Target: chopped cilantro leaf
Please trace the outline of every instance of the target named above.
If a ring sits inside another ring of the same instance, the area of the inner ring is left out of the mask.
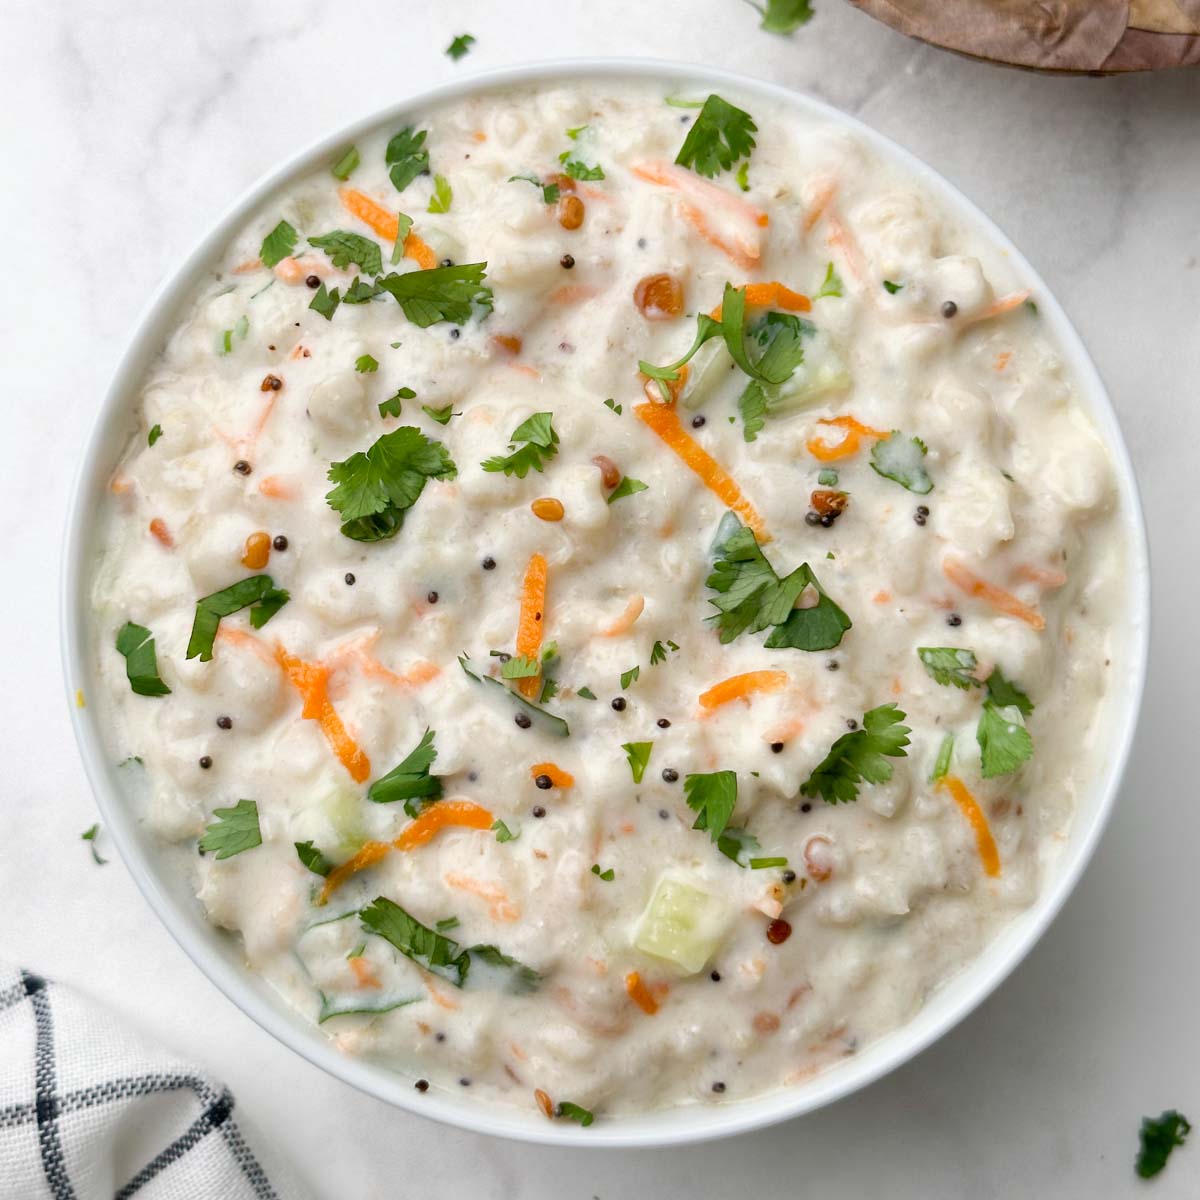
[[[568,150],[559,155],[559,161],[562,165],[565,174],[571,178],[582,181],[596,181],[605,179],[605,173],[599,165],[589,166],[576,156],[574,151]]]
[[[435,927],[440,932],[446,932],[456,927],[460,924],[460,920],[455,916],[441,919],[437,921]]]
[[[743,422],[743,437],[745,442],[750,443],[755,441],[759,432],[764,428],[767,410],[766,395],[763,385],[758,380],[751,380],[743,391],[738,401],[738,410]]]
[[[787,857],[777,856],[770,857],[750,858],[749,863],[750,869],[755,870],[786,867],[788,862]]]
[[[416,394],[413,389],[406,387],[401,387],[394,395],[387,400],[379,403],[378,408],[381,417],[389,416],[398,418],[401,414],[403,400],[416,398]]]
[[[507,659],[503,664],[501,670],[501,677],[508,680],[537,677],[541,672],[541,666],[539,658],[516,655]]]
[[[780,580],[759,546],[755,534],[731,514],[724,519],[721,527],[734,532],[719,536],[714,565],[705,584],[719,594],[709,602],[719,610],[717,615],[708,619],[716,624],[722,645],[747,632],[757,633],[770,626],[774,627],[764,643],[766,648],[793,648],[811,651],[830,649],[838,645],[852,624],[847,614],[826,594],[807,562]],[[810,586],[818,597],[815,605],[807,608],[794,607]]]
[[[213,654],[213,644],[221,619],[250,606],[250,624],[256,629],[262,628],[290,599],[288,591],[276,587],[269,575],[258,575],[247,578],[198,600],[186,656],[189,660],[198,656],[202,662],[210,661]]]
[[[542,980],[539,973],[516,959],[500,951],[498,947],[490,944],[472,945],[468,951],[468,955],[479,960],[490,967],[511,971],[508,981],[508,990],[514,993],[526,993],[536,990]]]
[[[556,204],[560,197],[560,188],[554,184],[545,184],[534,174],[521,174],[509,177],[509,182],[518,181],[526,181],[542,189],[543,201],[546,205]]]
[[[222,331],[219,347],[219,353],[224,356],[232,353],[234,337],[242,341],[247,337],[249,326],[248,316],[242,314],[235,323],[233,328]]]
[[[718,851],[744,869],[753,861],[751,856],[762,847],[757,839],[744,828],[727,826],[717,841]]]
[[[404,256],[405,243],[413,224],[412,218],[403,212],[397,211],[397,231],[390,259],[391,264],[396,265],[400,263]]]
[[[988,698],[999,707],[1015,706],[1026,717],[1032,715],[1035,706],[1029,698],[1019,687],[1004,676],[1000,667],[996,666],[986,680]]]
[[[445,213],[450,211],[453,198],[453,190],[447,178],[440,174],[434,174],[434,191],[427,208],[428,213]]]
[[[356,275],[340,299],[342,303],[353,305],[366,303],[381,295],[383,291],[376,282],[365,280]]]
[[[898,431],[893,431],[889,437],[876,441],[871,451],[871,466],[880,475],[896,482],[915,494],[924,495],[933,490],[934,485],[924,466],[924,459],[928,450],[925,444],[919,437],[906,438]]]
[[[413,126],[404,128],[390,139],[386,147],[385,160],[390,169],[389,176],[397,191],[402,191],[420,174],[428,169],[429,155],[424,145],[427,134],[424,130],[417,132]]]
[[[653,666],[665,661],[669,650],[673,652],[680,650],[678,644],[669,639],[665,646],[662,641],[656,640],[652,647],[650,658],[650,665]]]
[[[310,841],[294,843],[294,847],[301,863],[310,871],[323,877],[328,875],[333,869],[333,863]]]
[[[625,690],[640,677],[640,664],[621,673],[620,680],[620,687]]]
[[[833,744],[825,759],[816,767],[800,789],[801,794],[810,797],[820,796],[829,804],[857,800],[859,784],[864,781],[875,784],[890,781],[894,770],[887,757],[906,757],[909,728],[902,723],[906,716],[893,702],[867,711],[864,715],[861,728],[841,736]]]
[[[1136,1173],[1142,1178],[1152,1178],[1161,1172],[1174,1148],[1183,1145],[1191,1129],[1190,1121],[1175,1109],[1163,1112],[1158,1118],[1143,1117],[1139,1133],[1140,1147],[1136,1162]]]
[[[379,280],[379,286],[395,298],[409,321],[423,329],[444,320],[457,325],[466,324],[476,308],[487,314],[492,309],[493,295],[491,288],[484,284],[486,263],[474,263],[387,275]]]
[[[685,798],[689,807],[698,814],[692,829],[708,831],[713,842],[718,843],[728,824],[737,802],[737,778],[735,772],[726,770],[705,774],[692,774],[685,776],[684,783]]]
[[[433,420],[443,426],[447,425],[453,416],[460,415],[462,413],[455,413],[452,409],[452,404],[447,404],[446,406],[435,409],[428,405],[422,405],[422,411]]]
[[[415,819],[428,804],[441,799],[443,792],[441,778],[431,775],[430,768],[437,757],[434,732],[427,728],[417,746],[393,769],[370,785],[366,798],[376,803],[390,803],[403,800],[405,813]]]
[[[641,481],[628,476],[624,476],[613,491],[608,496],[606,502],[611,504],[618,500],[648,489],[648,485]]]
[[[735,175],[735,180],[739,188],[743,192],[748,192],[750,187],[748,177],[749,160],[746,159],[741,162]]]
[[[356,541],[377,541],[392,538],[401,527],[405,511],[416,503],[428,479],[450,480],[456,478],[457,468],[442,443],[428,438],[415,426],[403,426],[380,436],[366,452],[357,452],[345,461],[332,463],[328,472],[328,480],[336,485],[326,496],[327,503],[342,516],[341,533]]]
[[[382,270],[382,251],[377,242],[360,235],[342,230],[335,230],[327,234],[308,239],[310,244],[324,251],[338,270],[346,270],[354,263],[367,275],[379,275]]]
[[[919,647],[916,652],[927,672],[934,681],[943,686],[955,686],[963,691],[983,684],[974,675],[977,665],[976,655],[968,649],[944,647]]]
[[[602,880],[606,882],[610,882],[614,880],[616,871],[612,868],[602,870],[599,864],[594,864],[591,868],[591,873],[595,875]]]
[[[1013,772],[1033,755],[1032,738],[1021,722],[1021,718],[1015,705],[1003,708],[988,699],[983,705],[975,736],[981,751],[981,768],[984,778],[991,778]]]
[[[323,281],[314,295],[309,307],[324,317],[327,321],[331,320],[341,302],[339,291],[336,287],[329,292]]]
[[[889,280],[883,280],[882,285],[887,292],[893,295],[902,290],[903,285]]]
[[[260,845],[262,841],[257,805],[254,800],[240,799],[234,807],[214,808],[215,821],[208,825],[199,842],[200,849],[205,852],[213,852],[218,860],[226,859]]]
[[[356,373],[373,373],[378,370],[379,364],[377,360],[369,354],[364,354],[356,359],[355,366]]]
[[[157,441],[162,435],[162,429],[161,425],[156,423],[149,431],[147,441],[148,447],[153,447]]]
[[[502,820],[496,819],[490,828],[496,833],[496,841],[499,843],[505,843],[516,840],[520,834],[513,834]],[[439,928],[441,927],[441,923],[439,923]]]
[[[481,464],[483,470],[489,472],[502,472],[507,476],[515,475],[520,479],[525,478],[531,468],[543,473],[545,462],[556,456],[559,439],[552,425],[553,414],[549,412],[539,412],[526,419],[512,433],[509,444],[511,451],[519,441],[525,445],[506,456],[493,456]]]
[[[455,37],[447,48],[445,54],[455,61],[459,60],[468,53],[470,47],[476,40],[473,35],[466,33]]]
[[[586,686],[576,689],[576,695],[584,699],[592,701],[596,700],[595,694]]]
[[[763,16],[759,27],[765,31],[784,36],[788,36],[812,18],[814,11],[809,0],[766,0],[765,7],[750,0],[751,5]]]
[[[106,865],[108,861],[100,855],[96,847],[95,842],[100,830],[99,824],[94,824],[81,835],[81,839],[88,842],[93,860],[96,865]]]
[[[297,231],[286,220],[280,220],[278,224],[267,234],[260,246],[259,257],[265,266],[272,268],[284,259],[290,257],[294,251],[298,237]]]
[[[710,94],[693,123],[675,160],[677,164],[691,168],[701,175],[712,178],[721,170],[729,170],[738,159],[749,157],[756,144],[754,137],[757,127],[750,115],[730,104],[716,94]]]
[[[637,784],[642,782],[645,770],[650,759],[654,743],[652,741],[621,744],[621,748],[625,751],[630,766],[633,782]]]
[[[672,107],[688,109],[697,109],[702,108],[705,102],[702,100],[690,100],[677,96],[664,96],[664,103]]]
[[[386,939],[401,953],[425,969],[459,987],[465,982],[470,966],[470,956],[458,944],[420,923],[396,903],[381,895],[358,913],[364,929]]]
[[[621,415],[623,410],[622,405],[617,403],[612,398],[608,398],[604,400],[603,404],[617,415]]]
[[[149,629],[128,621],[119,631],[116,638],[116,648],[126,661],[126,674],[132,690],[135,694],[151,697],[157,697],[170,694],[171,690],[162,680],[158,671],[155,640]]]
[[[818,483],[823,487],[837,487],[839,480],[839,475],[837,471],[826,467],[818,472]]]
[[[361,162],[359,151],[356,146],[351,145],[331,168],[331,174],[336,178],[342,181],[346,181]]]
[[[594,1113],[570,1101],[562,1101],[557,1104],[555,1111],[556,1117],[575,1121],[584,1127],[590,1126],[594,1121]]]
[[[843,297],[843,281],[835,270],[833,262],[831,260],[827,265],[827,269],[822,283],[819,289],[813,296],[814,300],[826,297]]]

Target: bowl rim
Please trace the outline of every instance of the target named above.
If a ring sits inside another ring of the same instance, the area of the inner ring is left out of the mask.
[[[468,74],[383,107],[311,143],[259,178],[228,207],[157,288],[143,308],[96,411],[72,485],[62,552],[59,605],[62,664],[71,721],[87,778],[113,842],[149,905],[195,965],[249,1018],[283,1044],[336,1078],[407,1112],[476,1133],[556,1146],[649,1148],[708,1141],[773,1125],[830,1104],[887,1075],[947,1033],[985,1000],[1027,955],[1061,909],[1090,860],[1110,817],[1129,757],[1145,688],[1150,629],[1149,553],[1145,522],[1131,460],[1107,391],[1078,334],[1042,278],[1002,230],[958,188],[902,146],[859,120],[796,89],[709,66],[649,58],[558,58]],[[1089,783],[1099,797],[1087,827],[1074,830],[1053,879],[1047,879],[1034,902],[999,931],[980,956],[942,986],[910,1021],[876,1041],[859,1056],[804,1083],[729,1104],[685,1106],[612,1118],[585,1130],[572,1123],[546,1122],[516,1108],[468,1101],[434,1090],[418,1095],[406,1075],[342,1054],[313,1026],[298,1023],[282,1001],[255,986],[251,972],[227,962],[218,949],[219,930],[189,920],[156,877],[151,857],[142,850],[137,820],[114,786],[94,708],[79,705],[77,691],[90,676],[88,625],[89,526],[94,488],[110,471],[103,461],[106,436],[125,406],[162,341],[158,325],[176,310],[242,223],[271,193],[368,133],[429,107],[504,88],[558,82],[571,79],[657,81],[667,87],[732,88],[853,131],[884,159],[901,165],[940,198],[948,210],[983,232],[1038,294],[1039,310],[1051,328],[1074,377],[1082,404],[1097,423],[1114,466],[1129,551],[1128,677],[1113,704],[1114,748],[1106,770]],[[963,994],[926,1020],[937,996],[955,987]]]

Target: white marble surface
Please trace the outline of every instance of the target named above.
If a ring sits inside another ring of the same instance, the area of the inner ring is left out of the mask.
[[[4,897],[0,954],[77,984],[228,1079],[240,1101],[321,1196],[530,1198],[757,1196],[1110,1197],[1140,1194],[1131,1166],[1140,1116],[1174,1105],[1200,1119],[1200,943],[1196,935],[1200,830],[1192,689],[1200,662],[1195,631],[1200,507],[1195,477],[1200,417],[1200,73],[1113,80],[1038,78],[960,60],[905,40],[834,0],[791,41],[758,32],[753,11],[738,0],[476,0],[253,3],[249,0],[6,0],[0,8],[0,221],[8,270],[0,294],[6,436],[0,440],[0,623],[6,652],[0,700],[0,876]],[[555,1151],[494,1142],[408,1118],[322,1075],[260,1032],[195,970],[157,922],[119,862],[96,869],[78,835],[97,818],[70,737],[58,662],[55,596],[67,487],[98,396],[146,295],[235,194],[301,142],[437,80],[536,57],[618,54],[675,57],[741,70],[806,89],[861,117],[927,159],[1001,222],[1057,291],[1097,359],[1118,406],[1145,492],[1155,566],[1155,632],[1147,706],[1120,806],[1091,869],[1045,941],[987,1004],[933,1050],[866,1092],[803,1120],[730,1142],[667,1152]],[[1148,1195],[1194,1197],[1200,1186],[1200,1143],[1179,1154]],[[461,65],[441,55],[451,36],[468,29],[480,40]]]

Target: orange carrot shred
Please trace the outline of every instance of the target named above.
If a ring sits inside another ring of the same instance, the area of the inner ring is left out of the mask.
[[[779,670],[760,670],[741,674],[728,678],[714,685],[699,696],[699,702],[702,707],[710,712],[725,704],[737,699],[749,700],[750,696],[756,693],[773,692],[785,686],[790,678],[786,672]]]
[[[360,955],[347,959],[356,978],[357,986],[363,988],[379,989],[381,984],[369,962]]]
[[[943,563],[943,571],[949,581],[969,596],[980,598],[1001,612],[1025,622],[1038,631],[1045,629],[1045,619],[1036,609],[1024,603],[1011,593],[977,576],[958,560],[947,556]]]
[[[302,717],[317,721],[331,748],[356,782],[364,783],[370,773],[370,762],[368,757],[349,734],[328,696],[328,668],[322,665],[308,663],[286,652],[281,646],[277,646],[275,658],[303,700]]]
[[[793,291],[780,282],[765,282],[743,284],[744,300],[745,306],[776,307],[794,312],[810,312],[812,307],[809,296]],[[722,304],[718,304],[709,314],[712,320],[721,321],[723,308]]]
[[[762,518],[745,496],[732,476],[685,431],[673,406],[654,403],[643,403],[635,407],[634,412],[702,481],[712,492],[748,526],[753,530],[759,542],[764,543],[771,540]]]
[[[541,775],[545,775],[551,780],[552,786],[561,789],[567,789],[573,787],[575,781],[572,775],[551,762],[539,762],[531,766],[530,770],[531,778],[535,779]]]
[[[948,790],[975,833],[977,848],[985,874],[991,877],[998,877],[1001,873],[1000,858],[986,816],[976,800],[959,778],[948,775],[939,780],[939,787]]]
[[[863,424],[850,415],[829,419],[820,419],[818,423],[843,428],[846,432],[842,440],[832,446],[821,438],[813,438],[806,442],[807,451],[820,461],[835,461],[852,456],[860,449],[862,437],[871,437],[877,439],[884,439],[890,437],[890,432],[877,430]]]
[[[963,321],[962,326],[967,326],[1005,314],[1015,309],[1025,302],[1032,293],[1032,289],[1026,289],[1015,293],[1011,293],[997,299],[991,304]]]
[[[174,547],[174,543],[173,538],[164,520],[156,517],[151,520],[149,524],[149,531],[154,538],[164,547],[170,549]]]
[[[358,872],[376,864],[386,856],[392,848],[390,843],[371,841],[366,843],[349,859],[335,868],[327,875],[317,901],[317,905],[324,905],[332,893],[344,882]]]
[[[645,597],[640,594],[633,594],[629,599],[621,615],[612,623],[599,631],[599,636],[606,637],[616,637],[628,632],[641,616],[645,607]]]
[[[380,237],[387,241],[395,242],[399,231],[398,215],[380,205],[358,190],[351,188],[342,188],[339,193],[344,207],[353,215],[366,224]],[[430,246],[410,230],[404,241],[404,256],[416,262],[421,269],[431,269],[437,266],[437,256]]]
[[[654,1015],[658,1010],[659,1004],[645,984],[636,970],[626,975],[625,982],[626,991],[630,997],[646,1015]]]
[[[397,850],[407,851],[427,843],[444,828],[457,827],[476,829],[489,829],[495,820],[490,811],[470,801],[456,801],[444,800],[431,805],[407,826],[393,844]]]
[[[540,652],[544,632],[547,579],[547,564],[543,555],[536,553],[529,560],[523,582],[516,645],[517,654],[525,658],[536,659]],[[518,688],[525,697],[532,699],[537,693],[541,677],[540,670],[538,675],[518,680]]]
[[[296,498],[297,492],[293,484],[282,475],[271,475],[263,478],[259,484],[259,490],[262,495],[275,499],[290,500]]]

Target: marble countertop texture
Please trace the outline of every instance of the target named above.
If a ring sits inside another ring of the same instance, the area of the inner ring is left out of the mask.
[[[1179,1152],[1159,1181],[1143,1186],[1131,1172],[1140,1117],[1173,1106],[1200,1118],[1200,973],[1197,768],[1192,690],[1200,664],[1196,634],[1200,531],[1200,72],[1109,79],[1043,78],[972,62],[908,41],[836,0],[818,0],[818,16],[790,40],[765,34],[741,0],[592,0],[256,2],[249,0],[7,0],[0,11],[0,135],[5,166],[0,206],[7,274],[0,295],[6,435],[0,440],[0,625],[7,648],[0,700],[0,880],[4,894],[0,954],[78,986],[227,1079],[246,1112],[321,1196],[571,1200],[624,1197],[791,1196],[992,1197],[1193,1197],[1200,1193],[1200,1144]],[[1154,631],[1148,696],[1123,795],[1093,864],[1047,937],[991,999],[936,1046],[865,1092],[803,1119],[730,1141],[669,1151],[608,1152],[527,1147],[454,1131],[393,1110],[320,1073],[255,1027],[194,968],[151,912],[119,861],[95,868],[78,834],[98,818],[72,742],[59,666],[55,591],[68,487],[98,399],[144,300],[235,195],[297,147],[369,111],[463,72],[558,56],[621,55],[677,58],[742,71],[808,91],[875,126],[941,171],[1001,224],[1037,266],[1079,327],[1117,404],[1144,492],[1154,560]],[[442,55],[451,37],[468,30],[479,40],[460,65]]]

